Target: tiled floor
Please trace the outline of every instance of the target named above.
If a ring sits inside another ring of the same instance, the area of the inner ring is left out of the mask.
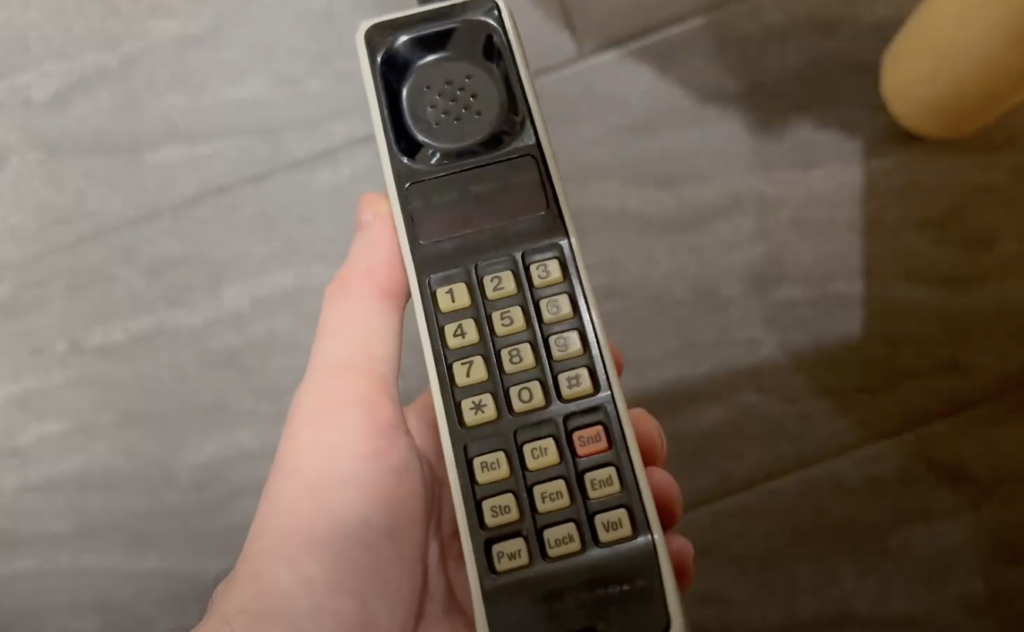
[[[888,122],[875,91],[877,56],[913,3],[908,0],[519,0],[514,1],[607,326],[627,357],[627,391],[665,420],[672,443],[671,467],[685,484],[690,512],[682,528],[698,545],[699,579],[687,605],[694,630],[1021,630],[1024,624],[1024,231],[1024,118],[1017,116],[968,143],[935,147],[907,139]],[[220,0],[71,2],[34,0],[0,8],[0,630],[15,632],[109,632],[186,627],[200,615],[216,576],[230,566],[248,524],[290,395],[301,372],[323,286],[345,254],[355,196],[382,183],[351,39],[360,19],[411,5],[411,0]],[[422,361],[410,333],[402,391],[409,398],[424,385]]]

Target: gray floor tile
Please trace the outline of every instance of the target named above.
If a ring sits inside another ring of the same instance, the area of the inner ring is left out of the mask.
[[[375,145],[366,142],[316,162],[183,209],[128,226],[14,271],[1,272],[0,336],[0,546],[0,620],[9,632],[86,631],[144,629],[168,630],[196,622],[217,573],[229,569],[245,535],[295,385],[301,377],[324,287],[348,249],[354,199],[364,188],[382,185]],[[410,326],[403,395],[410,399],[424,384],[423,360]]]
[[[0,192],[0,209],[7,229],[0,233],[0,262],[23,259],[93,235],[109,226],[160,209],[182,205],[224,184],[258,176],[276,167],[368,133],[368,111],[354,51],[357,23],[378,13],[409,7],[405,0],[331,2],[327,0],[297,0],[289,3],[191,0],[163,4],[107,1],[78,5],[42,0],[5,11],[0,30]]]
[[[585,50],[592,51],[657,29],[675,21],[698,15],[717,6],[725,4],[731,0],[565,0],[566,10],[580,46]]]
[[[274,169],[371,133],[354,40],[359,21],[415,5],[411,0],[345,0],[297,0],[288,3],[191,0],[157,6],[152,3],[95,2],[69,8],[66,2],[43,0],[4,13],[0,33],[0,181],[0,263],[29,258],[96,235],[111,226],[150,213],[183,206],[233,183],[260,177]],[[532,65],[539,70],[575,56],[575,45],[553,0],[554,11],[543,11],[543,4],[513,1]]]
[[[535,73],[564,63],[576,57],[578,53],[576,42],[567,23],[566,16],[560,0],[508,0],[525,48],[531,68]]]
[[[1024,589],[1024,465],[1019,448],[1024,442],[1024,397],[1018,395],[919,432],[871,446],[832,462],[771,483],[700,510],[684,521],[684,531],[693,538],[698,552],[698,582],[687,603],[693,630],[788,632],[796,630],[935,632],[1007,632],[1024,628],[1024,607],[1019,597]]]
[[[1024,116],[1008,120],[987,134],[962,145],[930,146],[908,139],[891,124],[876,95],[878,55],[909,4],[772,1],[739,3],[692,28],[681,28],[643,46],[596,58],[575,70],[544,78],[539,89],[606,324],[627,357],[626,386],[634,404],[649,406],[666,420],[675,448],[672,464],[697,505],[996,396],[1024,384],[1024,248],[1024,216],[1019,212],[1024,166]]]

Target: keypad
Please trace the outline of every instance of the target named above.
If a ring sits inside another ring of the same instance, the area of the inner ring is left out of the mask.
[[[444,355],[452,401],[464,436],[464,463],[472,490],[467,507],[474,516],[491,572],[498,575],[545,563],[558,564],[593,547],[606,547],[629,541],[647,528],[627,456],[602,372],[598,370],[597,348],[571,263],[560,244],[495,259],[431,276],[429,288],[435,303],[436,341]]]

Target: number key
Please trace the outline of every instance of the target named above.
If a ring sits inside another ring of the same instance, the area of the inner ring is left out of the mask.
[[[505,271],[499,273],[488,275],[483,278],[483,283],[486,296],[488,300],[497,300],[515,295],[518,291],[515,275],[510,271]]]
[[[584,352],[581,336],[579,331],[573,330],[550,336],[548,339],[551,356],[553,361],[562,361],[582,356]]]
[[[526,319],[522,307],[518,306],[517,306],[491,313],[492,322],[496,336],[503,337],[526,330],[527,326]]]
[[[448,313],[470,307],[472,303],[468,287],[466,283],[457,283],[437,289],[435,294],[439,309],[443,313]]]
[[[568,294],[559,294],[559,295],[541,300],[539,304],[541,317],[545,324],[552,324],[571,319],[574,315],[571,300]]]
[[[483,382],[490,378],[485,359],[481,356],[474,356],[469,358],[455,362],[453,365],[453,374],[456,386],[461,387],[469,386]]]
[[[524,343],[501,350],[501,356],[503,368],[506,374],[513,374],[528,370],[537,366],[536,361],[532,346],[528,343]]]
[[[477,344],[480,340],[479,332],[476,323],[473,319],[466,319],[458,322],[447,324],[444,329],[445,337],[448,348],[454,350]]]
[[[555,285],[564,282],[564,277],[559,259],[551,259],[529,265],[530,272],[533,285],[537,288],[543,288]]]
[[[512,408],[515,413],[522,413],[543,408],[547,405],[544,390],[540,382],[536,380],[519,385],[513,386],[509,391]]]

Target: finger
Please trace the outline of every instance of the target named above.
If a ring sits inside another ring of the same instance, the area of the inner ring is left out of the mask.
[[[695,553],[693,545],[687,538],[677,533],[667,533],[666,538],[666,546],[675,574],[679,590],[684,593],[688,591],[692,585],[695,575]]]
[[[675,479],[666,471],[657,467],[646,467],[646,473],[660,521],[664,530],[671,530],[678,524],[682,517],[684,508],[681,489]]]
[[[667,456],[667,441],[660,423],[646,410],[637,408],[630,411],[630,417],[644,464],[650,466],[664,466]]]
[[[310,359],[309,372],[314,375],[327,373],[335,376],[338,372],[354,375],[361,374],[393,382],[398,377],[403,314],[410,294],[399,244],[387,197],[377,194],[363,196],[358,203],[356,235],[346,260],[326,291],[316,337]]]

